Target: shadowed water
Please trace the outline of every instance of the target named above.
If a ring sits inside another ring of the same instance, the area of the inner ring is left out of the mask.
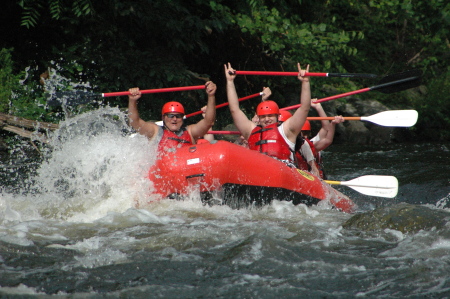
[[[218,297],[233,298],[270,298],[281,296],[285,298],[380,297],[396,298],[413,297],[441,298],[450,296],[450,232],[448,227],[449,173],[450,160],[449,145],[423,144],[372,146],[333,145],[324,156],[329,177],[333,180],[348,180],[366,174],[395,175],[400,183],[399,195],[393,199],[364,196],[347,187],[340,186],[339,190],[352,197],[359,206],[357,215],[344,214],[325,204],[310,207],[277,201],[263,208],[234,210],[226,206],[203,206],[195,194],[184,201],[167,200],[150,203],[152,185],[144,177],[154,158],[156,148],[140,136],[131,137],[125,122],[118,110],[109,108],[82,115],[65,122],[55,135],[50,149],[43,153],[45,159],[38,163],[30,158],[31,152],[25,144],[12,155],[17,164],[5,159],[1,165],[1,175],[4,180],[0,197],[0,292],[1,296],[45,297],[54,294],[65,297],[200,298]]]

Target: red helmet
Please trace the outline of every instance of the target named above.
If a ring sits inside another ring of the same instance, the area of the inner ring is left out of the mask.
[[[162,115],[163,115],[167,113],[174,113],[172,112],[178,113],[185,114],[185,111],[183,105],[180,103],[179,102],[171,101],[172,102],[167,102],[162,108]]]
[[[311,130],[311,126],[309,121],[307,120],[306,120],[301,130],[304,131],[309,131]]]
[[[256,109],[257,115],[259,116],[271,114],[279,114],[279,108],[277,104],[273,101],[264,101],[259,104]]]
[[[280,110],[280,115],[278,120],[283,122],[290,118],[292,115],[291,113],[285,110]]]

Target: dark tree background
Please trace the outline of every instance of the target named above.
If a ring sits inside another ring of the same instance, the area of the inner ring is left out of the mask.
[[[450,4],[446,1],[371,0],[367,1],[284,0],[280,1],[258,0],[211,1],[203,0],[188,1],[176,0],[25,0],[8,1],[4,4],[0,19],[3,36],[0,40],[2,70],[0,74],[0,112],[12,113],[44,120],[56,121],[59,107],[40,107],[46,98],[38,77],[48,68],[57,69],[59,74],[75,82],[89,82],[95,92],[122,91],[134,86],[146,89],[204,84],[205,80],[213,80],[218,86],[217,102],[225,102],[223,63],[231,62],[236,70],[296,71],[296,63],[311,64],[311,71],[323,72],[373,73],[382,76],[416,68],[424,71],[423,86],[391,96],[375,93],[360,96],[375,98],[387,104],[419,110],[419,121],[415,128],[418,137],[439,141],[449,140],[450,110],[449,54]],[[237,79],[239,96],[244,96],[258,92],[265,86],[270,86],[281,107],[297,103],[298,81],[291,77],[242,76]],[[205,102],[204,91],[148,95],[142,103],[143,118],[159,119],[160,108],[164,102],[175,97],[186,105],[187,111],[197,111]],[[330,90],[344,92],[376,84],[375,80],[314,78],[312,88],[314,98],[330,96]],[[104,103],[126,107],[127,98],[103,99]],[[229,113],[224,109],[218,115],[218,123],[230,122]],[[243,106],[249,114],[258,101],[246,101]],[[28,66],[28,77],[21,85],[15,82],[21,81]]]

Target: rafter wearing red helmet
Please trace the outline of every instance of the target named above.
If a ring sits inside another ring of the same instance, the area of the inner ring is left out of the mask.
[[[162,115],[163,127],[159,126],[152,122],[145,121],[140,118],[137,106],[141,93],[138,88],[131,88],[129,98],[128,113],[130,121],[130,125],[139,133],[151,140],[158,139],[158,150],[160,153],[174,148],[196,144],[197,140],[206,134],[215,121],[215,100],[216,86],[213,82],[209,81],[205,84],[205,90],[208,97],[207,108],[205,112],[205,117],[197,123],[185,127],[183,120],[185,113],[184,107],[181,103],[173,101],[166,103],[162,108]]]
[[[279,122],[280,111],[277,104],[272,101],[265,101],[259,104],[256,110],[258,118],[258,125],[251,121],[239,107],[239,103],[234,81],[236,73],[229,62],[228,65],[224,65],[225,74],[227,79],[227,95],[229,104],[229,108],[235,125],[242,135],[248,142],[250,149],[259,151],[263,153],[278,159],[289,162],[294,162],[294,155],[295,141],[306,119],[311,103],[309,77],[305,77],[305,73],[309,71],[309,64],[303,71],[298,63],[298,78],[301,83],[301,92],[300,97],[302,106],[296,110],[292,117],[284,122]]]
[[[333,143],[335,132],[335,128],[337,124],[344,122],[344,118],[341,116],[335,116],[335,119],[330,122],[329,120],[322,120],[321,123],[322,126],[318,133],[311,139],[311,124],[305,125],[303,129],[302,127],[301,136],[310,143],[315,157],[316,164],[318,168],[321,178],[326,179],[326,176],[323,164],[322,155],[322,151],[324,150]],[[311,99],[311,107],[315,109],[319,117],[328,117],[324,110],[320,103],[315,103],[313,102],[318,99]]]

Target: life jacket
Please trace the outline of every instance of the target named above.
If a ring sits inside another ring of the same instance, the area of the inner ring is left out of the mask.
[[[187,127],[182,127],[179,131],[173,132],[164,127],[162,127],[160,140],[158,146],[158,152],[160,153],[169,151],[173,151],[179,148],[192,145],[193,143],[190,135],[186,128]]]
[[[314,162],[319,171],[320,176],[322,179],[326,179],[326,176],[324,172],[321,156],[319,152],[316,149],[313,143],[309,139],[305,138],[304,138],[299,135],[296,142],[295,151],[295,155],[297,167],[302,170],[306,170],[309,171],[312,169],[300,152],[300,149],[304,142],[308,143],[310,147],[315,160]]]
[[[310,171],[310,167],[306,160],[306,158],[301,154],[300,149],[304,143],[305,141],[305,139],[300,135],[299,135],[296,140],[295,151],[295,158],[294,156],[296,167],[302,170],[309,171]]]
[[[317,152],[316,164],[318,168],[321,178],[325,180],[327,179],[326,173],[325,173],[322,160],[322,156],[320,152]]]
[[[249,149],[258,151],[272,157],[282,160],[287,160],[292,161],[291,156],[292,152],[289,146],[286,142],[283,137],[278,130],[278,126],[280,126],[281,122],[263,127],[259,125],[255,127],[252,131],[250,136],[248,142]]]

